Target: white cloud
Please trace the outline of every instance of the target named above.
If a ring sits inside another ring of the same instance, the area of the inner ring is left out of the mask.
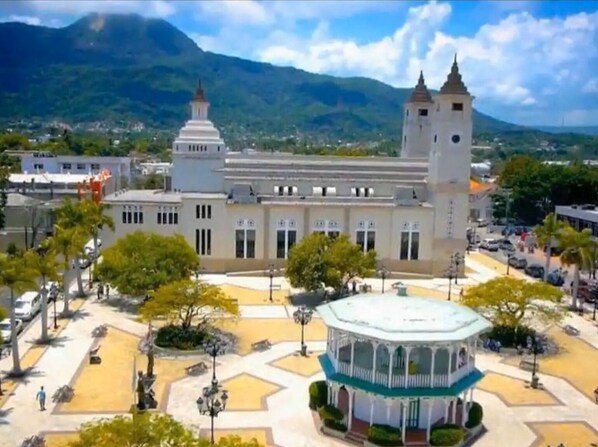
[[[290,65],[310,71],[343,75],[361,75],[371,77],[399,87],[412,87],[420,70],[423,69],[429,86],[439,88],[445,80],[453,53],[457,53],[464,80],[474,95],[502,104],[530,106],[539,104],[542,92],[547,83],[554,88],[578,81],[591,69],[589,61],[598,57],[598,50],[595,44],[598,34],[598,13],[579,13],[568,17],[536,18],[526,11],[513,13],[496,23],[482,25],[474,35],[465,37],[443,32],[443,28],[452,11],[449,3],[431,2],[420,6],[410,8],[405,21],[393,34],[375,41],[359,44],[352,40],[335,38],[325,34],[313,33],[310,37],[292,45],[285,41],[279,41],[258,49],[255,56],[261,60],[277,64]]]
[[[39,13],[51,14],[70,15],[77,16],[92,13],[138,13],[146,16],[155,17],[167,17],[172,15],[177,11],[174,3],[164,0],[130,0],[126,1],[118,0],[84,0],[80,1],[64,0],[28,0],[27,5],[33,10]]]
[[[14,15],[11,15],[9,16],[0,18],[0,22],[19,22],[24,23],[30,25],[40,25],[42,20],[38,17],[34,16]]]
[[[593,78],[588,80],[585,84],[582,89],[582,92],[587,93],[598,93],[598,78]]]

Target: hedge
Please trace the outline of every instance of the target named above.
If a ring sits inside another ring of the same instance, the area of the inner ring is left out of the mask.
[[[473,428],[477,426],[482,423],[483,417],[483,409],[481,405],[477,402],[473,402],[469,410],[468,415],[468,419],[465,425],[468,428]]]
[[[313,410],[317,410],[318,408],[327,404],[328,400],[328,389],[327,385],[325,381],[315,381],[310,384],[309,389],[309,408]]]
[[[370,426],[368,430],[368,441],[372,443],[377,445],[386,447],[403,446],[401,433],[400,429],[386,425],[379,424],[375,424]]]
[[[344,417],[343,413],[339,409],[332,405],[322,405],[318,410],[319,415],[322,420],[329,419],[337,421],[341,421]]]
[[[342,432],[346,432],[348,428],[345,424],[337,420],[331,419],[323,419],[322,421],[325,427],[338,431]]]
[[[430,444],[434,446],[441,446],[446,447],[453,446],[459,443],[463,440],[464,436],[464,430],[460,427],[456,425],[450,424],[446,424],[433,428],[430,437]]]
[[[528,337],[534,338],[536,335],[536,331],[528,326],[522,325],[516,327],[501,325],[495,325],[487,335],[487,338],[499,341],[503,347],[516,347],[519,345],[526,347]]]

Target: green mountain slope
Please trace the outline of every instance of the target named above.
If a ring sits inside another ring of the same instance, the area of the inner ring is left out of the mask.
[[[151,127],[176,129],[188,118],[188,103],[197,82],[201,78],[212,105],[211,116],[226,136],[253,135],[283,136],[299,134],[332,138],[357,139],[399,136],[402,123],[402,107],[411,90],[394,88],[380,82],[363,78],[342,78],[313,74],[292,68],[280,67],[202,51],[191,39],[166,21],[130,15],[94,15],[84,17],[66,28],[56,29],[13,23],[0,24],[0,120],[27,119],[39,120],[60,119],[71,122],[113,121],[140,121]],[[519,127],[476,112],[473,125],[476,132],[507,131]]]

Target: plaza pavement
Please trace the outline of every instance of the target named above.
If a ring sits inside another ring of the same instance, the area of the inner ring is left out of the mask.
[[[307,325],[306,330],[311,357],[307,359],[294,358],[299,346],[299,329],[292,321],[294,306],[274,303],[241,305],[242,320],[257,322],[253,336],[267,338],[268,331],[289,331],[281,338],[289,340],[275,343],[270,350],[243,355],[229,353],[218,358],[217,375],[220,382],[231,390],[228,408],[215,421],[217,435],[234,433],[243,436],[256,436],[269,447],[333,447],[347,445],[340,441],[320,435],[307,406],[307,386],[313,381],[324,377],[315,364],[315,355],[325,349],[325,335],[319,341]],[[596,404],[574,384],[556,375],[538,374],[545,391],[531,391],[525,387],[531,374],[507,363],[502,355],[479,352],[476,365],[489,375],[487,384],[481,383],[473,398],[484,406],[484,422],[488,432],[474,444],[478,447],[510,446],[515,447],[544,447],[564,442],[569,447],[590,447],[590,442],[598,442],[598,415]],[[84,422],[117,414],[89,403],[88,410],[77,413],[66,413],[50,401],[55,388],[68,383],[74,384],[76,397],[82,370],[96,367],[87,365],[88,352],[94,342],[90,332],[99,324],[109,324],[109,331],[119,331],[140,338],[146,334],[147,326],[137,321],[134,315],[116,307],[99,303],[91,296],[62,331],[57,341],[44,352],[32,372],[14,391],[6,403],[0,407],[0,447],[18,447],[23,438],[39,433],[53,433],[74,432]],[[197,377],[185,377],[168,384],[164,402],[160,402],[165,410],[195,430],[205,433],[209,428],[209,419],[198,414],[194,400],[211,379],[210,373]],[[451,288],[457,300],[459,287],[480,283],[502,274],[491,261],[479,256],[466,259],[466,266],[474,272]],[[203,280],[264,292],[254,302],[266,301],[269,278],[229,277],[218,275],[204,275]],[[566,322],[581,330],[580,338],[590,351],[598,349],[598,332],[594,323],[576,315],[570,315]],[[407,286],[440,299],[449,291],[447,279],[437,278],[428,280],[413,279],[403,281]],[[21,355],[25,355],[33,340],[39,337],[39,322],[34,322],[20,338]],[[39,412],[34,395],[42,384],[48,391],[47,412]],[[375,291],[381,289],[381,279],[367,279]],[[0,361],[0,371],[10,369],[10,358]],[[588,375],[598,384],[598,373],[587,371]],[[289,288],[284,279],[276,278],[282,289]],[[100,392],[111,393],[122,392],[107,387]],[[65,447],[65,445],[51,441],[50,447]],[[393,280],[387,280],[386,288],[391,294],[390,285]],[[131,404],[134,396],[130,389],[121,391],[131,393]]]

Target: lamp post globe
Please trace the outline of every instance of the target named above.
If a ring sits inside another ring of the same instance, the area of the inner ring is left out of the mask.
[[[301,325],[301,355],[306,357],[307,353],[307,347],[304,341],[304,330],[305,326],[311,322],[313,314],[313,310],[309,309],[305,306],[301,306],[293,312],[294,323]]]

